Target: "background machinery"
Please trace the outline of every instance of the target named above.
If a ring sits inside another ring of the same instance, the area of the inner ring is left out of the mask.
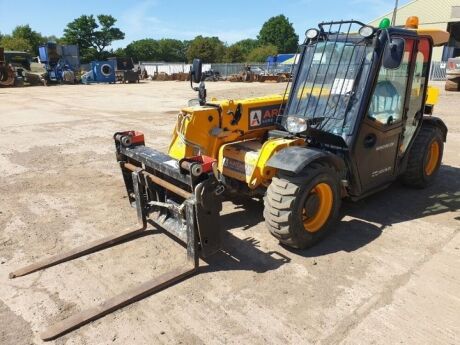
[[[11,66],[7,64],[5,59],[4,48],[0,47],[0,86],[13,86],[15,81],[15,73]]]
[[[26,52],[16,51],[4,51],[3,54],[3,73],[2,71],[3,78],[0,82],[0,85],[5,86],[22,86],[26,83],[30,85],[44,84],[45,80],[45,75],[44,70],[40,69],[33,71],[31,67],[32,63],[32,58],[30,54]]]
[[[114,61],[116,79],[118,82],[127,83],[132,83],[139,82],[140,76],[140,68],[139,72],[134,70],[134,64],[132,58],[124,57],[113,57],[108,59],[108,61]]]
[[[82,83],[86,84],[95,83],[114,83],[117,81],[116,76],[116,61],[112,60],[106,61],[92,61],[90,65],[91,67],[90,71],[86,72],[82,77]]]
[[[77,45],[60,45],[51,42],[39,47],[39,59],[41,63],[45,65],[46,73],[46,81],[49,83],[65,83],[74,84],[76,81],[76,77],[75,72],[80,68],[79,49]]]
[[[455,57],[457,58],[449,58],[446,67],[446,79],[445,90],[448,91],[460,91],[460,57]]]
[[[285,94],[238,100],[207,100],[200,61],[195,59],[191,73],[191,84],[200,96],[180,111],[167,155],[146,146],[144,135],[136,131],[122,131],[114,134],[116,157],[121,169],[130,204],[136,208],[140,228],[102,239],[13,272],[10,277],[21,276],[89,253],[144,233],[148,224],[153,224],[187,247],[187,265],[154,279],[106,301],[100,305],[72,316],[51,327],[41,335],[44,340],[52,339],[146,295],[166,287],[197,271],[199,260],[215,253],[223,247],[219,215],[223,198],[235,194],[264,198],[264,217],[267,228],[282,244],[298,248],[306,248],[315,244],[334,228],[342,198],[357,200],[382,190],[398,178],[411,187],[422,188],[434,181],[440,166],[448,129],[442,120],[431,115],[438,94],[428,84],[432,47],[447,42],[448,32],[413,28],[410,17],[408,28],[390,27],[387,19],[377,29],[356,21],[327,22],[307,31],[293,79]]]

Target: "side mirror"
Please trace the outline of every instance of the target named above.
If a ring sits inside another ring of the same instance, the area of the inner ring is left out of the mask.
[[[385,48],[383,58],[383,67],[387,69],[397,69],[400,65],[402,61],[404,55],[405,45],[405,40],[401,38],[394,38],[389,41]]]
[[[193,62],[191,72],[191,80],[195,83],[200,83],[202,78],[202,61],[199,59],[194,59]]]

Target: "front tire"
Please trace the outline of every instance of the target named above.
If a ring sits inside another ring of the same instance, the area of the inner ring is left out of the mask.
[[[280,171],[273,179],[267,190],[264,212],[265,223],[270,233],[282,243],[295,248],[304,249],[312,246],[325,236],[331,229],[337,219],[341,202],[340,184],[338,175],[334,168],[325,163],[315,162],[306,167],[300,174],[294,175],[288,172]]]

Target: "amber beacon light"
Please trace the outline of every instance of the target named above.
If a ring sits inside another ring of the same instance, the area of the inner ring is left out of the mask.
[[[417,29],[419,25],[419,18],[416,16],[411,16],[407,18],[405,26],[406,28]]]

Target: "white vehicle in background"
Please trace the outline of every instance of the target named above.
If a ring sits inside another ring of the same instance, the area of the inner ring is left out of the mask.
[[[446,72],[446,79],[445,90],[448,91],[460,91],[460,57],[455,57],[457,58],[449,58],[447,63]]]

